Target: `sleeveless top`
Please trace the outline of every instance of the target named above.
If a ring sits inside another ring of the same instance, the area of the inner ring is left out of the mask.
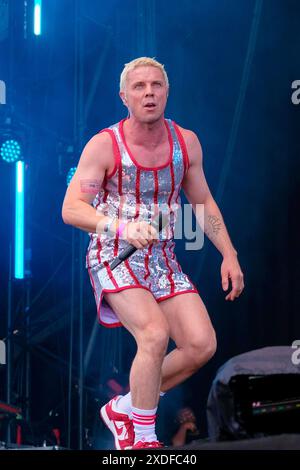
[[[180,192],[182,181],[189,166],[189,161],[186,146],[182,135],[177,125],[171,119],[165,119],[165,125],[167,130],[170,150],[168,161],[162,165],[155,167],[146,167],[137,162],[126,143],[123,130],[124,119],[100,132],[109,132],[112,139],[115,163],[113,171],[104,178],[102,187],[92,203],[98,212],[111,217],[120,217],[124,220],[149,220],[157,207],[164,212],[168,209],[169,217],[169,222],[167,226],[159,235],[160,240],[172,239],[174,234],[174,227],[178,209],[181,205]],[[111,262],[129,243],[117,237],[113,238],[106,234],[90,233],[90,241],[87,252],[86,261],[86,267],[90,269],[102,269],[104,262]]]

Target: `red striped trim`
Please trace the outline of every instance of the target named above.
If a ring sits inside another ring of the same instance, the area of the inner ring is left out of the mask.
[[[98,262],[101,263],[101,251],[102,247],[101,244],[100,237],[101,236],[97,235],[97,256],[96,254]],[[97,209],[100,204],[100,198],[98,198],[98,203],[97,203],[95,208],[97,213]]]
[[[124,261],[126,268],[127,266],[128,271],[135,283],[139,284],[139,282],[133,271],[131,267],[130,266],[128,258],[126,261],[125,259],[125,263]]]
[[[188,293],[195,293],[199,295],[199,293],[196,288],[194,289],[189,289],[182,291],[172,293],[174,294],[170,294],[157,298],[156,299],[156,300],[158,303],[165,300],[169,298]]]
[[[135,417],[142,418],[140,419],[145,419],[145,420],[147,419],[156,418],[157,415],[155,414],[147,415],[146,413],[146,415],[135,413],[137,412],[132,412],[132,416]]]
[[[119,130],[122,141],[127,152],[130,158],[137,168],[148,171],[159,170],[164,168],[168,166],[172,160],[173,154],[174,153],[173,146],[173,142],[171,133],[168,122],[165,119],[164,122],[165,126],[167,130],[170,150],[169,151],[169,157],[167,162],[159,166],[153,167],[147,167],[142,165],[138,163],[127,144],[124,133],[124,128],[123,130],[124,122],[125,122],[127,118],[124,119],[119,122]]]
[[[113,284],[114,284],[115,288],[118,288],[119,287],[113,275],[112,271],[108,262],[109,261],[104,261],[104,263],[103,263],[105,267],[109,277]]]
[[[114,244],[114,257],[117,257],[118,256],[119,244],[119,236],[118,231],[115,235]],[[119,217],[120,207],[119,205],[118,211],[118,215],[117,216],[119,221]]]
[[[185,141],[181,132],[178,127],[174,121],[172,121],[181,149],[183,157],[185,172],[185,174],[188,170],[190,166],[190,163],[187,149]]]
[[[112,171],[109,175],[105,175],[107,176],[107,179],[109,179],[116,173],[117,169],[120,164],[121,160],[121,157],[119,148],[115,134],[113,130],[108,128],[106,128],[102,130],[98,133],[100,134],[104,132],[108,132],[111,137],[112,141],[114,158],[115,162],[114,167]]]
[[[171,256],[171,258],[176,264],[179,271],[180,272],[182,272],[182,269],[176,257],[175,253],[172,248],[176,247],[175,246],[175,242],[173,240],[172,243],[169,247],[169,251]]]
[[[171,206],[171,203],[175,188],[175,182],[174,167],[173,160],[170,166],[171,180],[171,191],[168,200],[168,205]]]
[[[103,187],[104,191],[103,202],[105,202],[106,204],[107,198],[109,193],[106,187],[107,180],[105,183],[104,189]]]
[[[156,205],[158,204],[158,192],[159,188],[158,181],[158,174],[156,170],[153,173],[154,177],[154,181],[155,187],[153,198],[155,206]]]
[[[152,254],[152,249],[153,245],[151,243],[150,247],[148,244],[148,250],[145,257],[145,263],[146,273],[144,277],[145,282],[150,275],[149,264],[149,259]]]
[[[122,195],[123,195],[122,182],[122,162],[121,160],[119,165],[118,180],[118,191],[120,198],[120,203],[118,207],[118,211],[117,216],[118,220],[120,220],[120,216],[122,213],[123,200]],[[117,232],[115,237],[114,246],[114,256],[116,257],[118,256],[119,246],[119,233]]]
[[[141,172],[140,168],[137,168],[136,179],[136,207],[135,220],[138,220],[140,212],[140,176]]]
[[[168,278],[171,285],[171,294],[174,293],[175,289],[175,285],[174,281],[172,277],[173,271],[170,266],[169,263],[169,261],[165,250],[166,248],[167,241],[164,241],[163,244],[163,253],[166,263],[167,266],[169,271]]]
[[[102,247],[101,242],[99,236],[97,238],[97,258],[99,265],[101,262],[101,251]]]
[[[139,285],[131,285],[129,286],[120,287],[117,289],[102,289],[99,303],[97,306],[97,299],[96,299],[97,311],[97,317],[99,324],[107,328],[112,328],[121,327],[124,325],[120,322],[110,323],[105,323],[101,318],[101,305],[104,293],[117,293],[121,291],[130,289],[134,288],[138,288],[147,290],[147,291],[151,292],[147,287]],[[90,275],[91,279],[92,285],[93,287],[93,279]],[[95,292],[95,297],[96,297],[96,293]]]
[[[170,216],[171,218],[171,214],[174,214],[174,212],[171,207],[171,202],[174,194],[175,188],[175,183],[174,166],[173,161],[172,161],[170,166],[171,180],[171,191],[168,199],[168,203]],[[172,230],[172,234],[167,234],[172,236],[171,237],[172,239],[174,236],[174,228]]]
[[[143,426],[147,426],[155,424],[155,420],[151,421],[144,423],[146,422],[141,422],[137,420],[134,419],[132,420],[134,424],[143,425]]]

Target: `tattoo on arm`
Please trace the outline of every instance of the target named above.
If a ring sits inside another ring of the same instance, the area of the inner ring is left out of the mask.
[[[94,179],[83,179],[80,182],[81,193],[86,193],[95,194],[95,195],[99,192],[101,185],[100,180]]]
[[[208,236],[217,236],[220,231],[222,227],[222,223],[220,219],[217,216],[211,215],[210,214],[207,218],[208,222],[207,231],[206,229],[207,235]]]

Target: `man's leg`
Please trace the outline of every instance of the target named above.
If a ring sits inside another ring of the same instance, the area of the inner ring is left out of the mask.
[[[158,401],[158,393],[160,388],[161,378],[161,368],[168,344],[169,336],[169,327],[166,319],[159,306],[150,292],[144,289],[132,288],[115,293],[106,293],[105,297],[107,301],[113,309],[124,326],[135,338],[137,345],[137,352],[131,367],[130,376],[130,387],[133,406],[137,408],[149,409],[156,408]]]
[[[159,306],[164,313],[166,319],[169,325],[170,337],[176,342],[176,348],[165,357],[162,367],[162,378],[161,391],[167,391],[185,380],[198,370],[202,366],[214,355],[216,348],[216,336],[205,306],[199,295],[195,293],[185,293],[170,298],[163,301],[159,302]]]
[[[116,397],[107,404],[101,408],[101,415],[104,421],[114,435],[116,449],[138,448],[161,447],[155,432],[155,422],[158,399],[161,381],[161,369],[169,338],[169,327],[165,317],[151,293],[143,289],[134,288],[111,294],[106,294],[106,299],[113,309],[123,324],[135,338],[137,345],[137,352],[130,371],[130,393],[124,397]]]

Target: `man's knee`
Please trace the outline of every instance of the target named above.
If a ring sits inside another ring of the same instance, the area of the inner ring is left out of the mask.
[[[162,357],[165,355],[168,344],[169,338],[169,328],[167,322],[163,321],[153,321],[148,323],[138,335],[136,339],[137,341],[138,348],[144,350],[142,351],[147,352],[155,357]]]
[[[217,343],[215,331],[212,329],[210,333],[204,337],[196,337],[190,340],[189,344],[186,348],[186,353],[189,364],[192,370],[196,370],[210,360],[214,355],[216,351],[217,347]]]

